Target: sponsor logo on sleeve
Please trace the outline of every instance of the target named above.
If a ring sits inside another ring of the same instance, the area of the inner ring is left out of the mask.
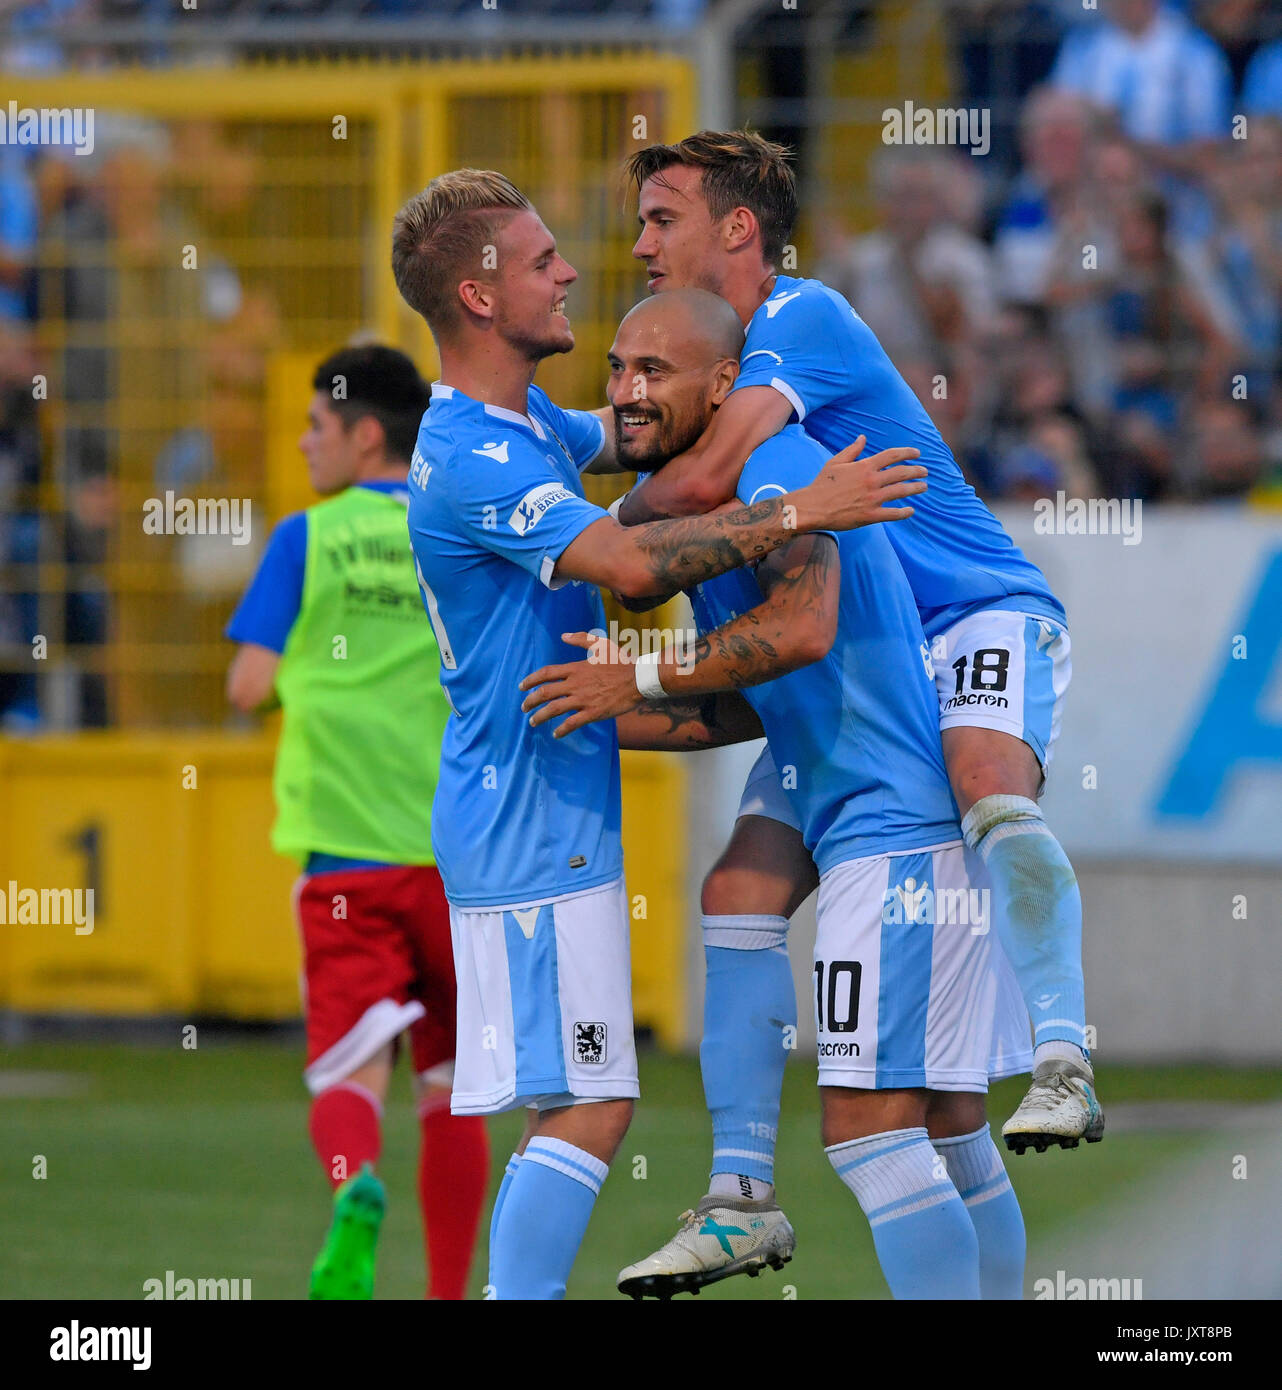
[[[547,483],[530,490],[520,501],[508,520],[509,526],[519,535],[524,535],[534,527],[542,516],[552,507],[561,501],[573,498],[575,494],[560,483]]]

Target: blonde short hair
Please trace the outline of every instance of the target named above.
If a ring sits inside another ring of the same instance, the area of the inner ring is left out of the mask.
[[[484,248],[493,245],[504,226],[517,213],[531,208],[531,203],[505,176],[494,171],[464,168],[438,176],[403,206],[393,221],[392,270],[399,291],[408,305],[425,318],[436,336],[449,335],[460,323],[461,313],[456,291],[460,281],[482,274]]]

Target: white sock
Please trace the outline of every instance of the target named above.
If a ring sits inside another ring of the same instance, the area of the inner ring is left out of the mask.
[[[712,1175],[708,1195],[723,1196],[732,1196],[754,1201],[771,1201],[774,1196],[774,1184],[744,1175],[728,1173],[717,1173]]]
[[[1054,1060],[1080,1063],[1087,1060],[1085,1051],[1074,1043],[1064,1040],[1051,1040],[1036,1045],[1033,1062],[1034,1068],[1048,1060]]]

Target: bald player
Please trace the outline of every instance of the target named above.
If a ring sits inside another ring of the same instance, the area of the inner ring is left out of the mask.
[[[752,725],[718,697],[715,722],[703,712],[717,692],[740,691],[765,732],[788,793],[788,810],[820,875],[814,979],[824,1143],[833,1168],[866,1212],[887,1284],[897,1298],[1018,1298],[1022,1290],[1024,1231],[1018,1204],[986,1124],[984,1096],[990,1076],[1026,1071],[1031,1063],[1029,1016],[995,937],[955,908],[972,901],[962,835],[943,760],[930,655],[913,594],[884,527],[801,536],[755,564],[708,580],[689,591],[700,635],[693,659],[643,658],[634,666],[584,632],[571,639],[596,659],[537,670],[522,683],[535,724],[557,718],[557,737],[614,717],[622,746],[687,749],[753,737]],[[749,1112],[752,1096],[777,1094],[797,1021],[784,929],[773,916],[741,916],[708,939],[702,1071],[715,1131],[712,1187],[667,1245],[618,1276],[624,1293],[662,1297],[789,1260],[795,1236],[771,1193],[743,1182],[744,1148],[778,1124],[778,1107]],[[744,336],[738,317],[724,299],[688,288],[643,301],[623,320],[609,355],[617,459],[626,466],[651,472],[698,443],[735,385]],[[738,496],[746,504],[786,493],[815,477],[827,452],[794,423],[753,449],[739,477]]]
[[[917,493],[916,467],[896,468],[911,448],[860,461],[845,450],[801,493],[725,513],[626,529],[585,499],[579,473],[613,451],[599,418],[557,407],[532,381],[540,360],[574,348],[565,302],[576,275],[528,199],[498,172],[462,168],[439,176],[401,208],[393,232],[393,268],[399,292],[430,325],[442,363],[410,467],[408,520],[419,588],[441,652],[440,680],[449,702],[433,816],[433,847],[448,899],[458,989],[453,1114],[485,1114],[530,1107],[529,1140],[508,1167],[492,1217],[489,1287],[497,1300],[560,1299],[602,1182],[629,1123],[638,1089],[631,1004],[627,901],[623,881],[617,741],[614,727],[594,727],[561,741],[521,717],[514,696],[523,674],[566,655],[560,636],[605,621],[596,585],[639,597],[706,578],[794,540],[799,532],[884,521],[883,501]]]

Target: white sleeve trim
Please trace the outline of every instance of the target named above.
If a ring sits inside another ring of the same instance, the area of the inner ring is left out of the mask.
[[[552,556],[545,554],[542,559],[539,574],[540,581],[551,591],[556,591],[572,581],[567,578],[555,578],[554,573],[557,562]]]
[[[806,409],[798,395],[785,381],[778,377],[773,377],[769,384],[787,399],[792,406],[797,415],[799,422],[803,421],[806,415]]]

